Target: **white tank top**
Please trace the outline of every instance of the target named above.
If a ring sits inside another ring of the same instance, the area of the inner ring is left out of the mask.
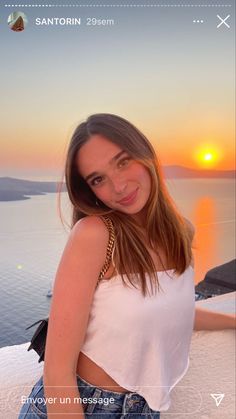
[[[140,289],[136,289],[129,283],[127,288],[123,283],[120,275],[115,276],[108,280],[101,280],[94,294],[85,338],[81,351],[99,366],[121,386],[144,397],[150,408],[157,411],[167,411],[171,405],[170,394],[171,390],[181,379],[187,371],[189,364],[189,353],[195,313],[195,297],[194,270],[190,265],[180,277],[171,270],[157,272],[159,283],[161,287],[160,291],[156,290],[156,294],[143,296]],[[149,291],[152,290],[148,279],[147,284]]]

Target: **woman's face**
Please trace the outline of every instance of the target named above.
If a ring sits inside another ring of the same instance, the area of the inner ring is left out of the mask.
[[[134,216],[138,220],[142,216],[141,212],[147,202],[151,189],[151,179],[148,171],[146,167],[132,158],[128,153],[121,149],[118,145],[114,144],[101,135],[97,134],[91,136],[89,140],[83,145],[77,155],[76,161],[79,172],[99,200],[109,207]]]

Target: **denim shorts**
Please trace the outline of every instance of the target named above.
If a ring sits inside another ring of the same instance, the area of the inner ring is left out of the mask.
[[[93,385],[87,382],[78,375],[77,376],[77,382],[82,404],[83,406],[85,418],[100,419],[136,419],[140,418],[155,419],[160,419],[160,412],[150,409],[145,399],[140,395],[134,392],[121,393],[104,389]],[[28,397],[25,397],[25,401],[21,408],[18,419],[43,419],[47,418],[47,414],[46,405],[44,397],[43,376],[41,377],[32,389]]]

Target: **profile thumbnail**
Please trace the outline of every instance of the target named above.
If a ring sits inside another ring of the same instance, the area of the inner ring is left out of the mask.
[[[26,15],[22,12],[12,12],[8,17],[8,24],[11,30],[19,32],[24,30],[26,25],[28,21]]]

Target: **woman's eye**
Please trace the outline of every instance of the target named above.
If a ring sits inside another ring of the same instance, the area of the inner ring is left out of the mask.
[[[122,166],[120,167],[127,165],[130,160],[130,158],[128,157],[126,158],[125,158],[119,161],[118,166]]]
[[[94,186],[98,185],[102,180],[102,177],[100,176],[95,178],[91,181],[91,185]]]

